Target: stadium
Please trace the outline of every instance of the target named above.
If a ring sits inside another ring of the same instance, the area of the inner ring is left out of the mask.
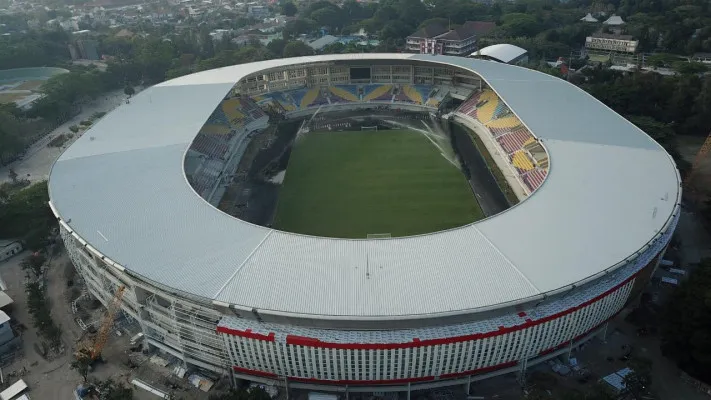
[[[124,287],[123,314],[141,326],[146,345],[176,357],[187,367],[280,386],[343,391],[387,391],[464,384],[491,376],[517,371],[570,350],[597,334],[647,283],[672,237],[680,212],[680,177],[671,156],[645,133],[576,86],[540,72],[490,61],[444,56],[401,54],[346,54],[263,61],[195,73],[148,88],[98,122],[55,162],[49,179],[50,202],[70,257],[91,294],[107,305],[119,287]]]

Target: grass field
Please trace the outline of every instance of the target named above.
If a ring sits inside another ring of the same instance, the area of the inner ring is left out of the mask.
[[[464,176],[458,168],[440,154],[439,150],[422,134],[407,130],[308,133],[294,145],[280,193],[274,223],[275,229],[321,236],[352,238],[365,238],[367,234],[390,233],[394,236],[413,235],[456,227],[481,219],[483,215]]]

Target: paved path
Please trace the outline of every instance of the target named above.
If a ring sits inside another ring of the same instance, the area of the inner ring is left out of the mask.
[[[64,133],[71,133],[69,127],[73,125],[78,125],[83,120],[88,120],[95,112],[109,112],[120,105],[124,103],[126,97],[122,90],[117,90],[101,96],[91,103],[84,106],[79,114],[63,124],[59,126],[47,135],[30,146],[23,159],[14,162],[8,165],[0,167],[0,183],[10,181],[9,176],[9,169],[13,168],[20,178],[29,180],[35,182],[48,179],[51,168],[54,162],[74,140],[76,140],[82,134],[75,134],[73,139],[65,143],[62,147],[56,148],[47,147],[47,144],[58,135]]]

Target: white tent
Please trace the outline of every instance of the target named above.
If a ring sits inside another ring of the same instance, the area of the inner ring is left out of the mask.
[[[590,14],[592,13],[588,13],[587,15],[580,19],[580,21],[587,22],[595,23],[598,22],[598,19],[597,19]]]
[[[622,19],[622,18],[616,15],[611,15],[607,20],[602,23],[606,25],[619,26],[625,24],[625,23]]]

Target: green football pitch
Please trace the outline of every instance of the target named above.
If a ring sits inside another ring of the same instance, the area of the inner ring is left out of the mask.
[[[349,132],[315,132],[298,139],[292,150],[283,185],[280,190],[277,208],[273,226],[281,230],[320,236],[348,238],[366,238],[368,234],[389,233],[393,236],[416,235],[461,226],[482,218],[483,214],[462,172],[442,155],[424,134],[407,130],[381,130]]]

